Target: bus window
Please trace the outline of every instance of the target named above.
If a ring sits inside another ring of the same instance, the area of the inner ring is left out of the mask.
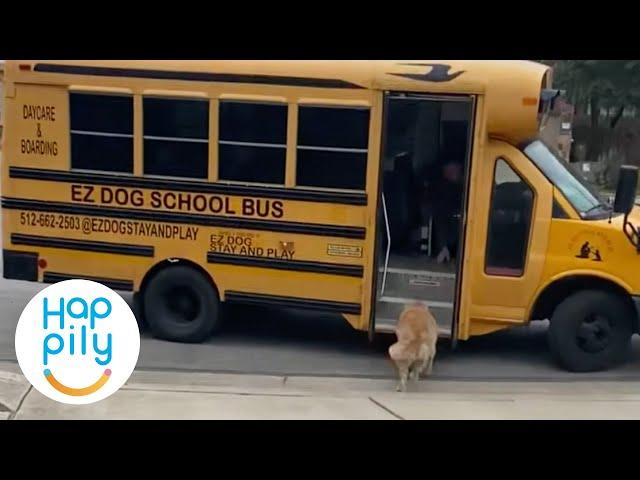
[[[532,214],[534,192],[512,168],[502,159],[498,159],[496,163],[490,213],[487,247],[486,273],[490,275],[505,276],[521,276],[524,271]]]
[[[263,104],[243,102],[222,101],[220,105],[219,122],[219,180],[283,185],[285,181],[288,106],[283,104]]]
[[[133,173],[133,98],[129,96],[104,95],[77,93],[70,93],[71,156],[71,168],[78,169],[128,173]]]
[[[569,164],[564,161],[546,145],[540,140],[536,140],[524,147],[523,152],[562,193],[575,209],[586,219],[596,219],[607,218],[610,213],[608,206],[605,201],[601,199],[596,189],[592,186]]]
[[[209,101],[205,100],[157,98],[147,97],[143,101],[144,117],[144,174],[149,175],[203,179],[208,178]]]
[[[295,183],[299,186],[359,190],[365,190],[368,139],[369,135],[369,109],[329,107],[300,106],[299,113],[297,159],[297,179]]]

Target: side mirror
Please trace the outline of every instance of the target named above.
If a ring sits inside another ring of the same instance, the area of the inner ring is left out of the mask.
[[[625,165],[620,168],[619,176],[614,203],[614,212],[628,215],[632,210],[635,205],[638,181],[638,168],[634,166]]]

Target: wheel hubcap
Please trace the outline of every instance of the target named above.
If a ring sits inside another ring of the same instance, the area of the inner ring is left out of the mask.
[[[598,315],[595,315],[585,318],[578,328],[577,335],[577,342],[579,347],[583,350],[590,353],[597,353],[603,350],[608,346],[611,336],[612,326],[608,318]]]

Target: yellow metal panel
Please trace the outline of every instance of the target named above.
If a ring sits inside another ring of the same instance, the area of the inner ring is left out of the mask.
[[[146,89],[142,90],[142,96],[155,96],[173,98],[192,98],[196,99],[203,98],[208,98],[207,93],[202,91],[187,91],[164,89]]]
[[[238,101],[254,102],[267,103],[285,103],[287,100],[287,98],[283,96],[274,96],[264,95],[232,93],[223,93],[219,95],[219,101],[229,101],[233,100]]]
[[[475,187],[482,179],[482,175],[484,171],[485,155],[487,139],[486,124],[486,110],[483,96],[476,96],[472,154],[469,175],[469,182],[470,188],[467,193],[468,197],[467,218],[465,245],[465,249],[462,260],[462,280],[460,290],[460,296],[458,300],[458,318],[453,320],[458,322],[457,335],[459,339],[466,339],[469,335],[469,331],[471,300],[471,288],[473,284],[472,263],[477,246],[474,242],[477,228],[482,228],[482,219],[475,214],[479,202],[478,197],[480,189]]]
[[[7,102],[7,116],[6,125],[7,133],[5,158],[13,165],[20,166],[29,166],[41,168],[69,169],[69,134],[68,92],[65,87],[51,86],[22,85],[17,89],[16,96],[11,102]]]
[[[383,93],[378,91],[372,99],[370,121],[370,132],[368,148],[368,155],[366,189],[369,192],[365,223],[367,231],[367,236],[364,243],[364,256],[363,261],[365,265],[361,300],[362,304],[362,311],[360,323],[355,327],[364,330],[368,330],[372,304],[375,299],[374,271],[376,254],[375,249],[375,229],[378,216],[376,210],[382,146],[381,142],[383,117]]]
[[[282,200],[267,198],[256,198],[250,195],[235,195],[174,191],[163,189],[120,187],[84,184],[80,181],[73,183],[24,179],[13,179],[12,183],[20,192],[20,198],[45,201],[70,202],[83,205],[137,208],[161,212],[175,212],[214,215],[224,217],[234,217],[278,220],[305,223],[344,226],[365,226],[368,220],[367,206],[342,205],[329,203],[314,203],[311,209],[309,202],[301,200]]]
[[[7,77],[20,83],[65,84],[70,76],[53,73],[30,71],[18,71],[16,67],[19,63],[38,64],[56,64],[75,67],[114,68],[138,70],[156,70],[172,73],[178,77],[180,73],[219,75],[220,83],[208,81],[192,81],[110,76],[73,75],[73,84],[99,85],[103,87],[130,88],[133,83],[148,89],[164,89],[169,82],[174,90],[201,89],[211,97],[222,94],[259,95],[282,97],[291,102],[291,93],[300,92],[302,98],[315,98],[317,89],[303,86],[314,80],[321,82],[325,80],[344,83],[347,87],[340,94],[341,99],[361,99],[361,93],[370,89],[380,90],[420,92],[439,94],[482,94],[486,96],[488,115],[488,133],[516,143],[536,134],[538,129],[537,110],[544,76],[549,70],[548,66],[528,61],[424,60],[332,61],[251,61],[247,60],[229,61],[194,60],[170,61],[165,60],[81,61],[49,61],[45,60],[25,61],[7,61]],[[252,83],[257,76],[280,80],[283,85],[262,85],[259,94]],[[218,86],[231,76],[236,76],[239,83],[233,85],[234,92],[224,91],[218,91]]]
[[[540,284],[539,293],[547,286],[560,279],[572,276],[590,276],[603,279],[619,286],[630,293],[637,294],[640,290],[640,279],[637,273],[637,266],[638,254],[623,233],[622,227],[623,217],[618,215],[611,219],[611,224],[607,219],[594,221],[566,220],[553,220],[551,224],[549,246],[542,280]],[[581,248],[587,241],[593,252],[586,258],[581,258],[580,254]],[[639,224],[637,217],[632,219],[632,223]],[[595,250],[601,260],[596,260]]]
[[[301,105],[312,106],[318,105],[325,106],[329,105],[334,106],[357,107],[371,107],[371,102],[364,100],[331,99],[315,98],[306,98],[302,97],[304,98],[299,98],[297,103]]]
[[[297,154],[298,115],[298,106],[295,104],[290,104],[288,109],[287,128],[287,153],[285,179],[285,185],[288,187],[294,187],[296,184]]]
[[[488,144],[478,180],[474,185],[476,202],[472,213],[476,218],[476,227],[473,232],[473,237],[469,240],[473,245],[471,264],[466,273],[471,277],[471,285],[467,292],[471,295],[469,313],[470,320],[462,338],[472,335],[474,322],[486,320],[524,323],[528,320],[525,315],[542,279],[549,241],[552,207],[552,188],[550,183],[530,161],[517,149],[503,142],[492,141]],[[490,275],[485,272],[485,261],[489,215],[495,162],[500,158],[504,159],[529,185],[535,193],[535,197],[524,272],[521,277],[511,277]]]
[[[131,95],[135,92],[130,88],[122,88],[110,87],[87,85],[69,85],[69,92],[87,93],[102,94]]]

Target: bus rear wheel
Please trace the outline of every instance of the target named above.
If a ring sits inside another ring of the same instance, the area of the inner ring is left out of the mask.
[[[551,319],[548,334],[549,347],[556,361],[567,370],[574,372],[591,372],[605,370],[624,361],[630,352],[632,332],[632,314],[623,299],[609,292],[591,290],[576,293],[565,299],[556,309]]]
[[[171,341],[187,343],[198,343],[203,341],[213,334],[220,324],[220,302],[216,290],[208,279],[194,268],[182,265],[166,267],[151,278],[143,293],[144,316],[147,324],[155,337]]]

